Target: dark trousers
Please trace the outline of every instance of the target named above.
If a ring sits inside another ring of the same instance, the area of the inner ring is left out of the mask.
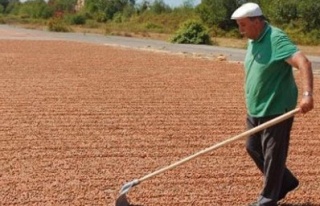
[[[293,122],[293,118],[289,119],[277,124],[251,136],[247,139],[246,148],[248,153],[264,176],[264,186],[258,201],[259,205],[268,206],[273,206],[278,204],[279,194],[285,190],[292,181],[297,181],[293,174],[286,168],[286,161],[289,147],[290,133]],[[257,118],[247,116],[247,125],[248,129],[255,127],[278,116],[279,115],[267,117]]]

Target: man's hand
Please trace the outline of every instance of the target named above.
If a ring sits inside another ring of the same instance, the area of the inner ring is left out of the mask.
[[[306,113],[310,111],[314,108],[314,104],[312,95],[310,96],[303,96],[300,102],[300,105],[299,105],[301,113],[305,114]]]

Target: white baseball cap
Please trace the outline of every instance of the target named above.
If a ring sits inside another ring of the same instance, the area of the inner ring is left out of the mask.
[[[231,17],[231,19],[239,19],[249,17],[263,16],[262,10],[260,9],[259,5],[255,3],[249,2],[250,3],[246,3],[241,6],[236,10],[234,12]]]

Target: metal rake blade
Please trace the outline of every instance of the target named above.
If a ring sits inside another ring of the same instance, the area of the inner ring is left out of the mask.
[[[120,191],[120,195],[117,199],[116,202],[116,206],[130,206],[130,205],[127,199],[126,195],[132,187],[133,187],[139,184],[139,180],[137,179],[136,179],[132,181],[127,183],[124,185],[123,186]]]

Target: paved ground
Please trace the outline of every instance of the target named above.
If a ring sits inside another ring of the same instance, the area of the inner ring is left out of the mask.
[[[190,55],[176,55],[110,46],[90,42],[68,41],[56,34],[25,30],[12,30],[2,26],[0,30],[0,73],[1,77],[0,102],[0,205],[114,205],[119,190],[124,183],[143,176],[212,145],[245,131],[245,111],[242,87],[243,79],[243,69],[240,63],[219,62],[211,58],[190,58]],[[139,185],[128,194],[131,202],[137,206],[179,206],[183,205],[202,206],[243,206],[255,200],[261,187],[261,176],[244,151],[244,141],[238,141],[187,163],[175,169],[155,177]],[[315,95],[316,109],[309,114],[296,116],[292,137],[288,165],[301,181],[301,185],[298,190],[288,195],[282,205],[291,206],[319,206],[320,180],[320,143],[319,96]],[[320,94],[320,80],[318,75],[315,79],[315,94]],[[297,82],[300,83],[297,72]]]

